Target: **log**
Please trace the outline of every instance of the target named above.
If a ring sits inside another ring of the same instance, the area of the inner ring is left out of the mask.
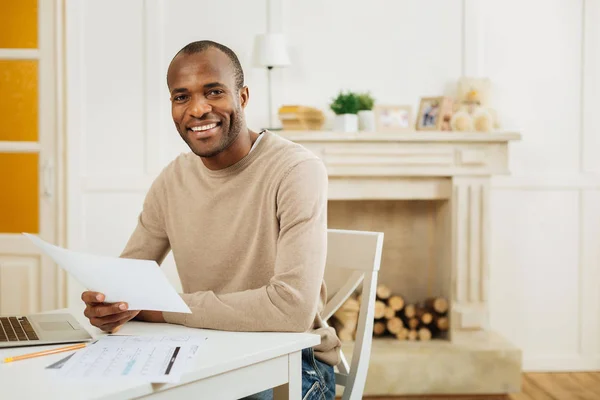
[[[433,316],[431,312],[426,308],[424,304],[421,304],[416,306],[415,313],[415,318],[418,318],[422,323],[427,325],[431,323],[433,319]]]
[[[418,330],[418,334],[419,340],[424,341],[428,341],[431,339],[432,335],[431,331],[427,328],[423,327]]]
[[[426,299],[425,304],[427,308],[436,312],[439,314],[444,314],[448,311],[449,307],[448,301],[445,298],[441,297],[434,297]]]
[[[386,327],[385,323],[381,322],[375,322],[373,328],[373,332],[375,336],[379,336],[383,335],[386,331]]]
[[[421,322],[426,325],[427,325],[431,324],[433,320],[433,315],[430,313],[428,312],[424,312],[421,317]]]
[[[436,322],[436,328],[443,332],[445,331],[448,331],[449,327],[449,319],[446,317],[439,317]]]
[[[433,320],[432,322],[428,327],[435,333],[443,332],[448,331],[449,327],[449,318],[436,314],[433,316]]]
[[[404,300],[401,296],[395,295],[393,296],[392,296],[388,299],[388,303],[389,307],[393,309],[396,312],[401,310],[404,306]]]
[[[340,310],[344,309],[342,310],[350,311],[358,313],[360,309],[360,304],[358,300],[355,298],[351,297],[346,300],[346,301],[340,308]]]
[[[340,309],[334,315],[334,317],[339,323],[342,327],[342,329],[355,330],[357,326],[358,320],[358,313],[351,311],[344,310]]]
[[[416,330],[410,329],[408,333],[407,338],[410,341],[416,341],[418,337],[418,333]]]
[[[385,310],[386,308],[386,304],[383,302],[378,300],[375,302],[374,311],[374,318],[376,319],[380,319],[384,317]]]
[[[345,330],[346,329],[342,329],[340,330],[336,330],[336,333],[340,341],[345,342],[353,341],[355,337],[354,336],[355,331]]]
[[[376,295],[378,299],[383,300],[387,300],[391,295],[391,290],[386,286],[382,284],[379,284],[376,289]]]
[[[409,330],[405,328],[403,328],[396,334],[396,338],[399,340],[406,340],[408,337]]]
[[[417,318],[410,318],[408,321],[408,327],[413,330],[418,328],[419,326],[419,319]]]
[[[403,329],[404,329],[404,325],[401,319],[397,317],[391,318],[393,319],[388,320],[386,325],[387,329],[391,334],[396,335]]]
[[[409,304],[405,306],[404,310],[404,314],[408,319],[415,317],[416,312],[416,308],[414,304]]]
[[[332,324],[340,340],[345,341],[350,341],[354,339],[358,321],[358,310],[356,307],[356,299],[348,299],[348,301],[343,304],[334,315],[332,319]]]
[[[349,341],[354,340],[358,321],[358,317],[360,306],[358,300],[353,297],[349,297],[344,303],[335,313],[332,319],[332,325],[336,331],[339,338],[343,341]]]
[[[335,330],[338,337],[341,341],[350,341],[354,340],[356,328],[356,323],[347,325],[340,321],[338,316],[334,316],[331,320],[331,325]]]
[[[388,320],[392,319],[396,317],[396,311],[390,307],[389,306],[385,308],[384,314],[384,318]]]

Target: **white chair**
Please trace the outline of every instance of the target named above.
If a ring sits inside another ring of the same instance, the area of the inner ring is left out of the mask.
[[[342,352],[340,363],[337,367],[336,378],[336,384],[344,387],[342,400],[357,400],[362,399],[370,358],[373,331],[375,298],[378,274],[382,253],[384,234],[379,232],[354,231],[329,229],[328,234],[327,259],[325,270],[325,281],[331,295],[323,311],[323,320],[327,321],[343,304],[362,282],[362,296],[356,332],[356,337],[352,355],[351,366],[349,366],[346,358]]]

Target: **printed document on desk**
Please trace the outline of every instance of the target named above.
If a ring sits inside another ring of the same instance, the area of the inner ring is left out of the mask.
[[[179,381],[182,375],[186,370],[206,340],[205,336],[175,335],[164,336],[160,335],[148,336],[107,336],[100,339],[95,343],[75,353],[60,369],[59,376],[67,379],[88,380],[98,380],[124,378],[136,379],[154,383],[171,383]]]
[[[192,312],[170,283],[155,261],[147,260],[139,260],[95,255],[71,251],[48,243],[38,237],[24,233],[30,240],[53,259],[56,263],[70,274],[81,284],[89,290],[105,294],[105,302],[127,302],[130,310],[149,310],[186,313]]]

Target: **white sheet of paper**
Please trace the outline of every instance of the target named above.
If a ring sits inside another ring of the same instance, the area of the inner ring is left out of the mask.
[[[176,336],[172,335],[168,336],[157,335],[155,336],[107,336],[100,339],[95,343],[75,353],[64,365],[60,370],[59,376],[64,378],[82,380],[102,380],[120,378],[138,379],[154,383],[171,383],[179,381],[189,364],[198,353],[199,348],[205,343],[207,337],[201,336]]]
[[[105,302],[127,302],[130,310],[151,310],[172,312],[191,313],[189,308],[170,283],[155,261],[127,259],[115,257],[101,256],[71,251],[48,243],[36,236],[24,233],[32,242],[52,258],[56,263],[70,274],[81,284],[89,290],[105,294]]]

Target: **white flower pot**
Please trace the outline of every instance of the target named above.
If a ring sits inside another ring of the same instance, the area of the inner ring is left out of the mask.
[[[335,116],[334,125],[334,131],[350,133],[351,132],[358,132],[358,116],[355,114],[342,114]]]
[[[375,123],[375,113],[371,110],[362,110],[358,112],[359,127],[360,131],[373,132],[376,130]]]

